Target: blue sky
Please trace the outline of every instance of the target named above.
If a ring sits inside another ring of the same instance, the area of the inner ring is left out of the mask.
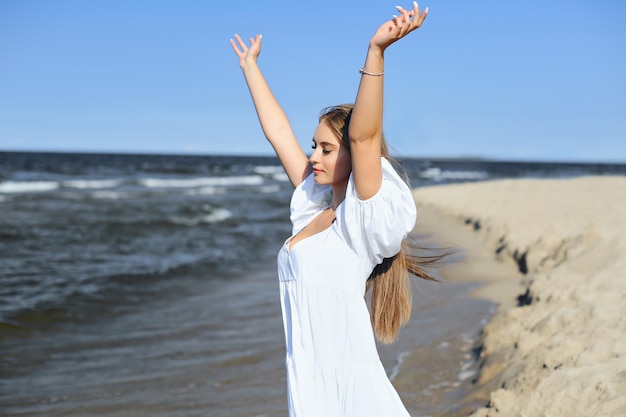
[[[380,23],[395,13],[396,2],[388,0],[291,2],[283,1],[44,1],[0,0],[0,150],[118,152],[270,155],[273,151],[264,138],[229,39],[237,32],[246,38],[262,32],[264,45],[259,62],[271,86],[286,111],[302,145],[308,149],[321,107],[354,100],[369,37]],[[626,162],[626,2],[620,0],[528,2],[439,0],[422,0],[421,7],[429,6],[430,14],[423,27],[387,51],[384,130],[397,155],[411,157],[481,157],[510,160],[604,161]]]

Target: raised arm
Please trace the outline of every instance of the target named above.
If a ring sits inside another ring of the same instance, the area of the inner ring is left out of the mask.
[[[261,48],[261,35],[251,38],[249,47],[245,44],[239,35],[235,35],[235,40],[230,40],[233,49],[239,58],[241,67],[255,107],[257,115],[266,138],[271,143],[289,178],[294,187],[300,184],[310,172],[311,168],[307,157],[296,138],[286,115],[269,87],[257,63]]]
[[[357,193],[361,199],[368,199],[377,193],[382,183],[382,167],[380,162],[382,141],[384,52],[388,46],[420,27],[426,17],[428,8],[420,14],[418,5],[414,1],[412,10],[407,10],[397,6],[400,15],[386,22],[380,26],[370,41],[364,66],[361,71],[361,78],[349,126],[349,132],[351,151],[353,176]]]

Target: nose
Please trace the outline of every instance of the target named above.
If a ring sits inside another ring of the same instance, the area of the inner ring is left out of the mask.
[[[319,147],[314,149],[309,158],[310,163],[313,164],[319,162]]]

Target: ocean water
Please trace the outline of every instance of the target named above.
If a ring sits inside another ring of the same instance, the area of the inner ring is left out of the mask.
[[[9,416],[120,416],[286,416],[284,347],[275,264],[276,252],[290,232],[288,203],[293,190],[275,157],[258,157],[33,153],[3,152],[0,157],[0,413]],[[439,352],[440,370],[424,376],[432,382],[427,388],[401,391],[414,415],[452,415],[460,410],[454,404],[474,374],[472,351],[482,326],[493,312],[493,304],[466,296],[475,284],[449,284],[434,286],[421,282],[416,290],[414,319],[394,346],[380,346],[381,356],[391,378],[408,366],[405,360],[417,349],[433,346]],[[626,165],[500,162],[477,160],[438,160],[401,159],[412,186],[519,177],[568,177],[582,175],[626,175]]]

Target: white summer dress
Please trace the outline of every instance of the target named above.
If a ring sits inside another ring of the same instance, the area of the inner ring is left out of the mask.
[[[411,191],[386,159],[382,158],[383,180],[380,190],[371,199],[359,200],[351,175],[347,188],[345,199],[336,210],[336,219],[328,229],[296,242],[290,250],[287,240],[278,254],[278,271],[280,282],[280,294],[286,342],[286,357],[289,417],[405,417],[410,416],[389,380],[379,358],[365,298],[365,284],[375,265],[399,252],[402,241],[413,228],[416,221],[416,210]],[[330,206],[331,187],[317,185],[311,174],[294,191],[291,202],[291,218],[294,236],[322,211]]]

